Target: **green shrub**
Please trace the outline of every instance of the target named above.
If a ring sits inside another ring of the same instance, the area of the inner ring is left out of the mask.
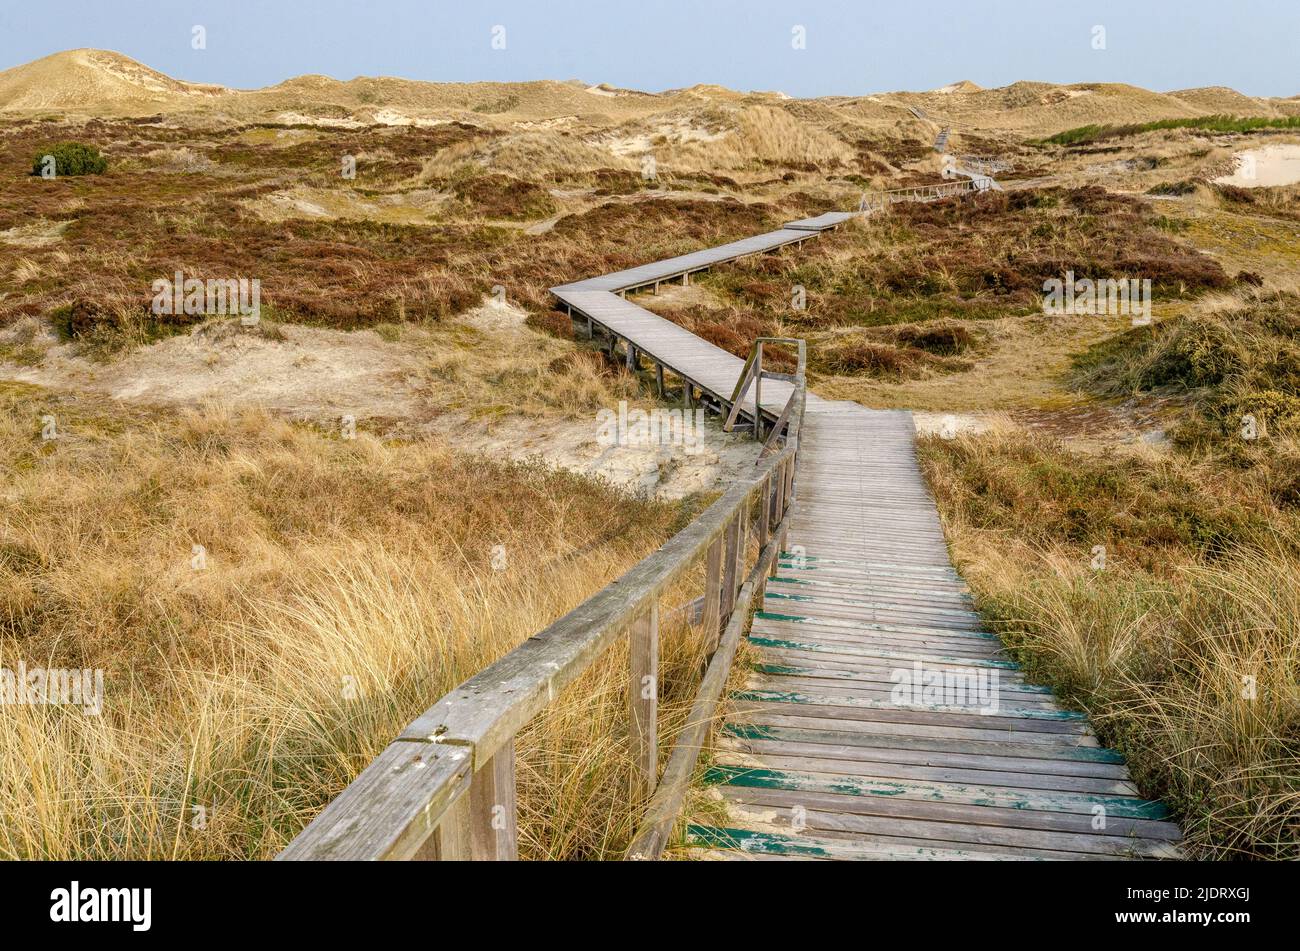
[[[1291,129],[1300,128],[1300,116],[1272,117],[1238,117],[1222,115],[1155,120],[1150,122],[1121,125],[1089,125],[1067,130],[1041,140],[1033,140],[1030,144],[1086,145],[1101,141],[1127,137],[1151,131],[1185,128],[1220,134],[1237,134],[1263,129]]]
[[[1147,194],[1154,195],[1161,195],[1180,196],[1196,192],[1196,182],[1188,180],[1181,180],[1174,182],[1165,182],[1148,189]]]
[[[34,159],[32,174],[37,176],[42,175],[47,164],[47,157],[53,156],[56,176],[98,174],[105,172],[108,164],[107,158],[102,155],[97,148],[80,143],[69,142],[55,145],[37,153]]]

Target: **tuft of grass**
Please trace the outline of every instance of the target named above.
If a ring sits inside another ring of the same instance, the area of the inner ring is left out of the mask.
[[[1191,410],[1172,433],[1177,446],[1237,465],[1272,470],[1284,495],[1295,479],[1296,440],[1300,437],[1300,336],[1300,293],[1246,289],[1204,300],[1197,309],[1149,327],[1136,328],[1096,346],[1076,360],[1074,381],[1079,387],[1103,397],[1122,398],[1147,394],[1175,394],[1190,403]],[[1248,416],[1254,425],[1254,435],[1243,429]]]

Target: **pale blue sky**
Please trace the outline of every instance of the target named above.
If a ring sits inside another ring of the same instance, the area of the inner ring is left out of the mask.
[[[739,89],[777,89],[798,96],[931,88],[962,78],[990,87],[1024,79],[1060,82],[1117,81],[1163,90],[1209,85],[1229,85],[1251,95],[1300,95],[1300,0],[969,0],[965,3],[882,0],[500,0],[92,0],[0,0],[0,69],[71,47],[115,49],[178,78],[250,88],[306,73],[322,73],[346,80],[358,75],[391,75],[434,81],[580,79],[656,91],[708,81]],[[491,30],[497,23],[506,27],[506,50],[491,49]],[[206,26],[207,49],[191,49],[191,27]],[[806,28],[807,49],[791,49],[791,28]],[[1106,27],[1106,50],[1092,49],[1092,28]]]

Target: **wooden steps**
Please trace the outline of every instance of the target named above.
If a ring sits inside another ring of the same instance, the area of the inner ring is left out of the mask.
[[[1083,714],[1059,708],[1047,687],[1027,683],[996,637],[984,631],[965,585],[951,565],[937,512],[916,464],[911,414],[819,401],[805,415],[789,535],[748,637],[759,658],[743,687],[733,694],[706,781],[726,805],[729,819],[720,827],[690,826],[687,839],[708,857],[947,860],[1177,858],[1180,834],[1161,804],[1141,799],[1119,754],[1100,747]]]

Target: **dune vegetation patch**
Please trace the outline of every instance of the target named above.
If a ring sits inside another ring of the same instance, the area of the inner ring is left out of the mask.
[[[490,167],[467,167],[464,155],[492,145],[497,133],[455,123],[433,127],[316,128],[290,142],[245,134],[262,126],[245,126],[186,136],[179,129],[95,119],[68,129],[121,155],[104,175],[51,181],[28,178],[31,153],[51,135],[52,124],[33,122],[0,130],[0,176],[25,185],[0,191],[0,269],[16,276],[16,286],[0,298],[0,321],[76,311],[83,336],[98,322],[116,329],[152,325],[150,284],[181,269],[188,278],[260,280],[262,305],[279,320],[346,330],[384,323],[437,322],[470,310],[498,285],[527,310],[536,325],[567,334],[567,320],[558,318],[547,288],[585,274],[595,274],[746,236],[808,213],[816,200],[795,196],[762,203],[665,197],[628,204],[598,196],[564,205],[549,193],[554,185],[525,163],[509,174]],[[592,186],[623,192],[628,181],[614,175],[607,154],[593,170]],[[533,235],[510,224],[564,214],[552,229]],[[65,222],[54,245],[32,230],[32,221]],[[719,188],[705,173],[682,172],[684,186]],[[355,158],[355,177],[345,177],[342,157]],[[443,154],[463,156],[443,166]]]
[[[1194,456],[1215,460],[1260,481],[1279,505],[1295,508],[1300,501],[1300,294],[1255,290],[1206,300],[1186,314],[1120,335],[1094,347],[1078,358],[1071,378],[1074,385],[1105,398],[1117,399],[1157,395],[1175,395],[1186,405],[1186,411],[1169,431],[1175,446]]]
[[[463,169],[461,174],[451,179],[446,185],[463,205],[463,214],[480,216],[487,219],[530,220],[546,217],[556,212],[557,205],[546,189],[534,183],[495,173],[478,173],[469,169]]]
[[[617,576],[688,520],[694,507],[648,501],[546,466],[459,455],[434,442],[384,441],[358,425],[354,437],[283,422],[259,412],[206,408],[178,413],[134,411],[6,384],[0,391],[0,444],[5,492],[0,499],[0,666],[90,668],[104,671],[103,714],[25,705],[0,706],[0,855],[9,859],[262,859],[271,857],[420,712],[443,694]],[[617,855],[634,827],[627,794],[633,768],[624,739],[627,658],[615,651],[519,736],[521,843],[526,858],[597,858]],[[698,631],[665,617],[661,664],[666,722],[671,732],[685,713],[706,647]]]
[[[1066,130],[1043,139],[1042,143],[1065,146],[1075,146],[1131,137],[1147,132],[1177,129],[1189,129],[1215,134],[1239,134],[1264,130],[1279,130],[1300,129],[1300,116],[1285,117],[1212,115],[1203,116],[1171,118],[1122,125],[1092,124]]]
[[[1295,858],[1300,829],[1300,525],[1294,506],[1280,507],[1263,479],[1195,456],[1071,452],[1050,438],[1019,431],[922,440],[920,453],[958,565],[977,595],[978,608],[1033,678],[1050,683],[1066,701],[1086,711],[1105,744],[1120,748],[1143,795],[1160,798],[1175,811],[1191,855],[1202,858]]]
[[[979,329],[956,321],[938,320],[921,324],[888,325],[824,337],[814,352],[811,367],[814,373],[871,377],[888,380],[919,379],[936,374],[960,372],[972,369],[973,363],[960,357],[975,350],[984,333]]]
[[[93,146],[77,142],[66,142],[39,149],[32,163],[31,175],[44,177],[98,175],[104,173],[108,167],[108,159]]]
[[[974,198],[895,206],[890,215],[829,234],[794,258],[768,257],[739,262],[702,279],[709,286],[774,318],[805,329],[994,318],[1041,311],[1044,281],[1065,279],[1067,273],[1095,278],[1151,278],[1155,294],[1166,297],[1231,286],[1232,280],[1215,261],[1179,240],[1159,225],[1159,218],[1145,203],[1091,187],[1078,189],[1055,188],[986,194]],[[803,288],[805,307],[793,307],[792,291]]]

